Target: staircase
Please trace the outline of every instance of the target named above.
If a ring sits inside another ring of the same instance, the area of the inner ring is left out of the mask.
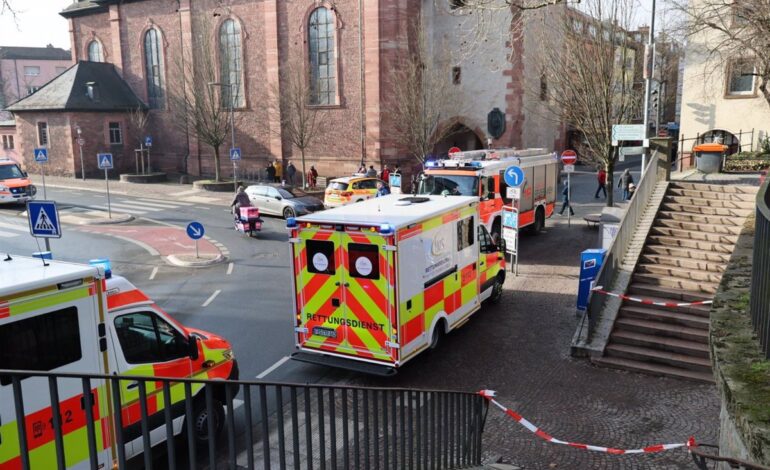
[[[716,185],[671,181],[642,249],[626,294],[655,302],[685,303],[712,299],[716,291],[746,217],[754,211],[757,187]],[[671,376],[713,383],[708,343],[710,304],[675,307],[658,306],[625,300],[621,307],[603,357],[592,358],[593,362],[604,366],[659,375]]]

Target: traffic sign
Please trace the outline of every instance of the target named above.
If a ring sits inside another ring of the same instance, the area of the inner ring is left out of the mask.
[[[113,155],[110,153],[98,153],[97,156],[98,168],[104,170],[113,169]]]
[[[85,145],[85,139],[81,137],[77,139],[77,141],[78,145],[82,146]]]
[[[577,161],[577,155],[575,151],[573,150],[569,150],[569,149],[562,152],[561,159],[562,163],[566,165],[572,165],[576,163]]]
[[[509,199],[520,199],[521,192],[521,188],[517,186],[518,187],[507,187],[506,190],[506,197]]]
[[[144,145],[147,147],[152,147],[153,142],[151,136],[146,136],[144,140]]]
[[[567,173],[573,173],[575,170],[575,165],[573,164],[565,164],[564,167],[564,172]]]
[[[237,161],[241,160],[242,155],[241,153],[241,149],[239,148],[231,148],[230,151],[230,159],[233,161]]]
[[[504,176],[504,180],[507,185],[516,187],[521,185],[524,181],[524,173],[522,169],[517,166],[509,166],[505,171]]]
[[[624,125],[618,124],[612,126],[612,141],[634,141],[643,140],[645,137],[645,126],[641,124]]]
[[[55,201],[27,201],[27,210],[30,232],[33,237],[42,238],[61,238],[61,233],[58,212]]]
[[[518,228],[518,212],[503,210],[503,226],[505,227]]]
[[[46,163],[49,161],[48,156],[47,148],[38,148],[34,149],[34,160],[38,163]]]
[[[188,236],[193,240],[197,240],[203,237],[205,232],[203,225],[200,222],[194,221],[188,224],[186,230]]]
[[[455,145],[448,150],[448,154],[450,155],[461,152],[461,149]]]

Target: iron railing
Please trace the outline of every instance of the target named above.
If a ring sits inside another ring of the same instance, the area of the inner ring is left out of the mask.
[[[704,134],[696,133],[695,137],[685,138],[684,134],[680,134],[675,141],[677,145],[675,163],[680,172],[685,166],[690,167],[694,166],[694,161],[695,157],[692,148],[698,144],[711,142],[714,134]],[[727,155],[738,153],[745,151],[754,151],[755,145],[755,129],[744,131],[740,130],[736,133],[732,133],[722,130],[720,135],[724,140],[724,136],[733,135],[736,141],[731,138],[725,143],[728,146]]]
[[[756,221],[753,254],[752,275],[750,295],[750,305],[752,324],[757,335],[762,349],[766,358],[770,359],[770,192],[767,187],[770,183],[770,178],[767,178],[761,186],[756,198]]]
[[[18,469],[40,468],[41,439],[47,439],[47,468],[64,469],[78,459],[90,462],[90,468],[142,468],[192,469],[199,468],[298,469],[447,469],[474,466],[481,464],[482,435],[488,404],[479,394],[450,391],[373,388],[342,386],[186,379],[0,370],[0,378],[10,386],[0,396],[15,412],[15,416],[2,416],[3,407],[0,403],[0,424],[15,427],[0,438],[0,447],[18,449]],[[127,387],[138,392],[138,400],[123,402]],[[114,441],[108,464],[100,450]],[[145,451],[132,459],[126,450],[137,447]],[[73,423],[79,423],[79,431],[73,434]],[[177,430],[177,439],[168,439]]]

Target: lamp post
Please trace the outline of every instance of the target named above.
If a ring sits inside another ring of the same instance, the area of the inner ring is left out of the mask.
[[[77,137],[77,142],[79,146],[79,151],[81,171],[81,178],[84,182],[85,178],[85,174],[83,154],[83,148],[84,140],[82,137],[82,131],[79,125],[76,127]]]
[[[234,89],[237,84],[235,83],[209,82],[210,86],[220,86],[220,97],[221,95],[221,87],[226,86],[231,88],[229,96],[230,123],[231,131],[231,149],[236,148],[234,122]],[[233,168],[234,192],[237,192],[238,183],[237,180],[237,171],[236,160],[232,161]]]
[[[644,131],[645,141],[649,136],[649,128],[650,114],[649,112],[652,88],[652,78],[654,72],[655,52],[655,39],[654,35],[656,0],[652,0],[651,9],[651,15],[649,32],[647,40],[647,52],[645,59],[644,69],[646,70],[645,83],[645,88],[643,118]],[[644,175],[645,167],[645,157],[648,151],[647,147],[642,154],[642,166],[641,171]]]

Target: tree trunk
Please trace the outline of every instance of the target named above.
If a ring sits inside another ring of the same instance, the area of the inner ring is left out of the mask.
[[[302,175],[302,185],[303,189],[307,188],[306,174],[306,168],[305,149],[303,148],[300,149],[301,153],[301,157]]]
[[[215,174],[215,182],[220,182],[221,180],[220,165],[220,153],[219,155],[220,148],[218,144],[217,146],[213,146],[214,152]]]
[[[614,204],[614,191],[615,187],[614,182],[614,176],[613,174],[615,166],[615,160],[613,152],[614,150],[611,146],[608,157],[609,157],[605,163],[605,170],[607,174],[606,183],[607,193],[606,206],[611,208]]]

